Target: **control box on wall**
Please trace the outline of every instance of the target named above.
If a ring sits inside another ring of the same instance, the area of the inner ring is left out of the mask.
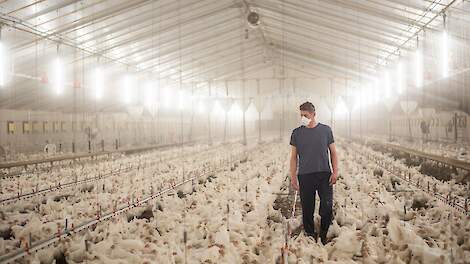
[[[15,134],[16,130],[16,125],[14,121],[8,121],[7,124],[7,133],[10,134]]]
[[[31,123],[28,121],[23,121],[23,134],[30,134],[31,132]]]

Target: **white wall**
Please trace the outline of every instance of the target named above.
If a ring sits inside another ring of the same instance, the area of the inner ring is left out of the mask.
[[[91,140],[91,151],[98,151],[102,149],[101,142],[104,141],[104,150],[111,150],[115,148],[115,141],[118,140],[120,148],[160,144],[181,143],[181,130],[183,134],[185,143],[191,140],[209,140],[209,126],[207,114],[195,114],[192,118],[192,112],[188,111],[181,116],[179,112],[175,113],[161,113],[154,117],[135,116],[121,113],[103,113],[91,114],[87,113],[73,114],[12,110],[0,110],[0,146],[8,150],[9,154],[22,153],[33,153],[43,151],[46,142],[57,144],[57,150],[61,144],[62,152],[72,152],[72,143],[75,143],[75,152],[88,152],[88,141]],[[241,115],[233,116],[228,115],[226,140],[243,137],[243,131]],[[224,130],[225,124],[224,115],[211,114],[211,132],[210,136],[213,141],[220,141],[224,139]],[[252,137],[258,136],[258,127],[257,116],[247,116],[246,126],[247,136]],[[23,121],[32,122],[38,122],[41,128],[40,132],[23,133]],[[43,121],[50,123],[58,122],[60,131],[52,131],[54,126],[50,125],[51,131],[46,132],[42,131]],[[7,121],[14,121],[17,130],[12,134],[8,134]],[[264,123],[264,130],[270,129],[269,120]],[[89,130],[94,136],[90,139]],[[65,124],[62,132],[61,124]]]

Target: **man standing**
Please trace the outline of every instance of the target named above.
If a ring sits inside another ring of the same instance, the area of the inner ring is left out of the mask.
[[[301,126],[293,130],[291,137],[290,144],[292,148],[290,164],[291,184],[295,190],[299,190],[300,183],[300,194],[303,217],[303,224],[305,232],[308,236],[317,237],[317,234],[314,229],[314,220],[313,216],[315,209],[315,200],[316,192],[318,192],[320,203],[319,213],[321,217],[321,228],[319,234],[323,244],[327,244],[326,237],[332,219],[333,190],[332,186],[336,183],[338,172],[337,155],[332,131],[329,126],[316,122],[315,117],[315,108],[313,104],[308,101],[300,105]],[[330,169],[330,158],[333,171]]]

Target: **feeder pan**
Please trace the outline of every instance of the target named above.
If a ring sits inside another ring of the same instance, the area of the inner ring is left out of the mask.
[[[400,104],[402,111],[406,114],[410,114],[416,110],[418,103],[415,101],[401,101]]]

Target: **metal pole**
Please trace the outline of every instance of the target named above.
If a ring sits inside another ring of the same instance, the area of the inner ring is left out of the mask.
[[[228,114],[227,109],[223,109],[226,111],[224,111],[225,116],[224,121],[224,136],[223,140],[224,144],[226,142],[227,134],[228,119],[226,118],[228,118]],[[225,81],[226,95],[227,102],[225,103],[230,103],[227,101],[231,99],[228,98],[228,85],[227,81]]]
[[[260,144],[261,140],[261,109],[257,109],[258,111],[258,131],[259,133],[258,132],[259,139],[258,141]],[[260,82],[258,78],[257,80],[257,86],[258,100],[260,100]],[[260,108],[262,107],[258,105]]]
[[[352,107],[349,111],[348,130],[348,135],[350,139],[352,135],[352,121],[351,123],[352,117]]]
[[[330,122],[332,130],[333,128],[334,111],[334,106],[330,105],[331,109],[330,110],[330,117],[331,121]],[[330,97],[332,103],[333,101],[333,80],[332,78],[328,79],[330,80]]]
[[[208,139],[209,145],[212,145],[211,127],[211,110],[213,109],[208,109],[207,113],[208,115]],[[210,99],[211,95],[211,82],[209,81],[208,89],[209,97]]]
[[[246,111],[245,106],[246,101],[245,94],[245,80],[243,80],[242,86],[243,92],[242,90],[243,96],[243,110],[242,108],[243,114],[243,145],[247,145],[246,128]]]
[[[457,113],[454,113],[454,119],[453,117],[454,121],[454,141],[457,142],[458,138],[458,134],[457,130],[458,126],[457,125]]]
[[[283,111],[283,106],[284,108],[283,101],[284,99],[282,95],[283,87],[283,80],[281,79],[279,79],[279,90],[280,100],[282,100],[282,113]],[[279,138],[281,141],[282,137],[282,114],[281,116],[279,126]]]

